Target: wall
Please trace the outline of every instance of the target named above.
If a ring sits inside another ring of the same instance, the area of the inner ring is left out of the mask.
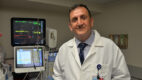
[[[96,14],[94,19],[95,23],[95,27],[94,28],[98,30],[102,35],[106,35],[114,33],[115,34],[121,34],[125,33],[128,34],[128,49],[122,50],[124,53],[126,60],[128,64],[137,67],[142,67],[142,62],[141,64],[142,58],[141,59],[142,54],[141,47],[142,43],[142,39],[141,34],[142,34],[141,29],[142,31],[141,24],[142,26],[141,20],[142,22],[142,15],[141,17],[142,11],[142,1],[140,0],[118,0],[118,2],[114,2],[107,5],[104,5],[104,9],[102,10],[101,14]],[[13,56],[13,48],[11,45],[10,40],[11,36],[10,31],[10,21],[11,17],[27,17],[44,18],[46,19],[47,27],[51,27],[57,29],[58,31],[58,48],[63,43],[69,39],[73,36],[70,32],[68,26],[68,17],[67,13],[63,12],[61,12],[58,10],[38,10],[14,8],[0,8],[0,31],[3,35],[2,39],[1,37],[0,40],[0,44],[3,46],[6,53],[6,58],[12,58]]]
[[[142,67],[142,52],[141,48],[142,42],[141,43],[142,39],[141,35],[142,33],[142,21],[142,0],[118,0],[118,2],[114,2],[107,5],[106,4],[103,10],[101,11],[104,11],[100,14],[95,16],[95,28],[99,30],[103,35],[114,34],[126,34],[124,33],[128,34],[128,49],[122,50],[124,53],[127,63],[130,65],[138,67]]]
[[[42,18],[46,19],[46,21],[47,27],[51,27],[52,28],[57,29],[58,33],[58,45],[57,45],[58,47],[63,43],[72,37],[72,35],[69,30],[68,25],[68,19],[66,14],[65,13],[58,10],[56,11],[55,9],[54,11],[50,10],[43,10],[29,9],[15,8],[11,8],[7,7],[9,8],[1,8],[0,11],[0,33],[4,34],[3,35],[0,39],[0,43],[3,47],[5,51],[6,55],[6,58],[13,58],[13,47],[11,45],[11,30],[10,19],[13,17],[27,17],[32,18],[30,17],[35,18]]]

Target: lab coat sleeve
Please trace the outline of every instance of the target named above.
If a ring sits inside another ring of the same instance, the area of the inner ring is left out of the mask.
[[[56,57],[56,58],[53,69],[53,75],[52,76],[54,80],[64,80],[63,77],[63,73],[62,60],[62,55],[60,53],[60,51],[59,51]]]
[[[130,80],[130,76],[128,68],[123,54],[121,51],[118,47],[116,47],[114,53],[115,53],[114,56],[113,68],[112,73],[112,80]]]

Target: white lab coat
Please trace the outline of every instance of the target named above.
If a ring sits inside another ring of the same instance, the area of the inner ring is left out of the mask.
[[[63,44],[60,48],[56,58],[53,70],[54,72],[53,76],[54,80],[93,80],[93,77],[96,77],[98,73],[97,65],[100,64],[101,64],[102,68],[99,71],[99,76],[104,78],[104,80],[130,80],[130,75],[125,61],[124,56],[120,50],[111,40],[100,36],[98,32],[95,29],[95,38],[93,43],[88,53],[88,54],[85,59],[83,65],[80,64],[79,54],[77,50],[77,46],[75,42],[75,38],[74,38]]]

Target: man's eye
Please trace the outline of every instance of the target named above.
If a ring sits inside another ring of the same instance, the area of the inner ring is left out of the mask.
[[[73,18],[72,21],[72,22],[76,22],[77,20],[77,18]]]
[[[85,20],[87,17],[83,15],[82,14],[81,19]]]

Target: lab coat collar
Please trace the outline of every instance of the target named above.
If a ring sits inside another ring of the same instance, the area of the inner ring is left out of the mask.
[[[92,47],[90,49],[87,56],[86,56],[86,59],[89,59],[90,56],[96,53],[96,48],[94,49],[94,47],[100,47],[103,46],[103,42],[100,35],[96,30],[93,31],[95,32],[95,39],[94,39],[95,41],[92,43]],[[78,55],[79,54],[77,50],[77,45],[75,41],[75,37],[68,42],[67,46],[71,47],[72,50],[72,53],[73,53],[74,57],[80,67],[82,67],[80,63],[80,60],[79,58]],[[85,69],[85,65],[83,64]],[[84,61],[85,64],[85,61]],[[78,53],[78,54],[77,53]]]
[[[94,38],[95,42],[94,47],[100,47],[104,46],[103,41],[102,42],[101,37],[99,33],[95,30],[94,29],[95,36],[95,40]],[[74,46],[75,38],[75,37],[72,39],[71,40],[68,45],[68,46],[73,47]]]
[[[97,47],[103,47],[104,46],[103,42],[101,38],[102,38],[100,34],[95,30],[94,29],[95,35],[95,40],[94,38],[95,42],[94,40],[94,46]]]

